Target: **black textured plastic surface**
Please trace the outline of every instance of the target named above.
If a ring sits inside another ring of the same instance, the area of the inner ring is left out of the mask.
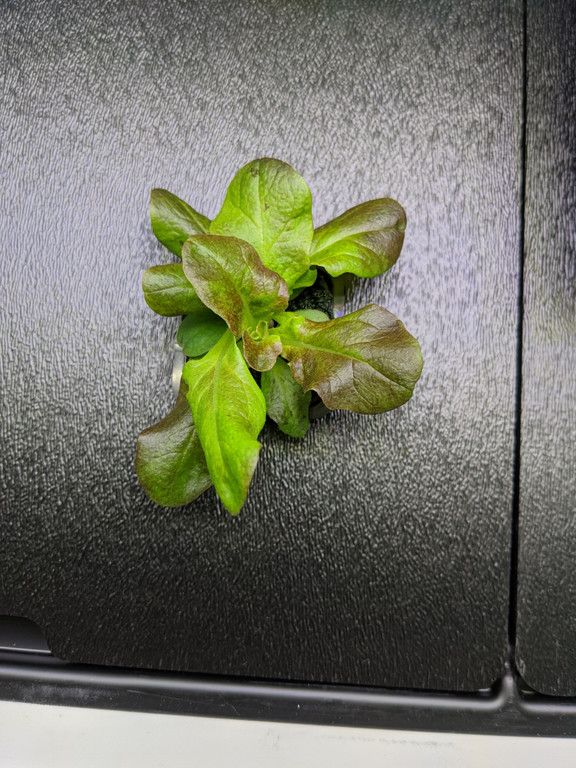
[[[517,279],[519,262],[522,11],[520,3],[324,2],[47,2],[3,3],[4,89],[1,115],[2,225],[0,229],[2,300],[0,363],[4,404],[1,431],[0,601],[4,611],[37,620],[57,656],[87,662],[285,679],[460,690],[484,689],[502,674],[507,642],[508,581],[513,455]],[[147,500],[139,488],[132,465],[137,433],[167,413],[173,399],[170,379],[176,323],[149,312],[140,292],[141,271],[170,258],[152,238],[146,212],[150,187],[165,186],[211,217],[217,213],[233,171],[254,157],[269,155],[289,161],[311,184],[317,224],[371,197],[392,196],[409,214],[403,255],[389,274],[375,281],[357,281],[349,294],[348,311],[374,300],[396,313],[421,343],[426,367],[412,402],[398,411],[371,418],[338,411],[314,423],[306,440],[296,442],[266,427],[259,466],[248,503],[238,518],[229,517],[210,492],[186,510],[160,509]]]
[[[521,498],[519,540],[517,650],[517,666],[529,685],[543,693],[576,696],[576,132],[576,5],[559,1],[548,3],[530,1],[528,5],[528,48],[525,241],[525,292],[522,410]]]

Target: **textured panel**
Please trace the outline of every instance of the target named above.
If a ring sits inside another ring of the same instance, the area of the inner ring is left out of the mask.
[[[501,674],[506,644],[512,470],[520,177],[521,75],[521,8],[519,3],[323,2],[62,2],[4,3],[4,44],[7,58],[2,115],[2,285],[4,290],[0,360],[6,403],[2,422],[0,556],[4,609],[37,620],[56,654],[74,660],[276,678],[455,689],[486,687]],[[289,161],[310,182],[317,224],[364,200],[390,195],[406,206],[408,223],[403,256],[387,277],[354,285],[347,298],[348,310],[376,300],[401,317],[421,342],[426,366],[414,400],[398,411],[373,418],[337,411],[316,422],[304,442],[293,441],[268,428],[249,502],[237,519],[227,515],[210,492],[188,509],[162,510],[145,499],[133,473],[136,434],[170,409],[175,322],[152,315],[139,292],[141,271],[168,258],[148,231],[147,198],[151,186],[167,187],[209,216],[216,215],[232,172],[253,157],[269,155]]]
[[[519,541],[517,655],[519,669],[528,683],[542,693],[576,696],[576,130],[576,5],[559,1],[528,3],[528,69],[525,255],[525,302],[522,411],[521,498]]]

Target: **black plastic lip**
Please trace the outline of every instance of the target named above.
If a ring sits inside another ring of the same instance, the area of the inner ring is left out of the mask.
[[[509,671],[491,692],[476,694],[448,694],[339,686],[266,682],[70,664],[50,656],[18,651],[0,651],[0,697],[6,700],[146,712],[293,723],[404,730],[535,736],[576,737],[576,701],[520,696],[516,679]]]
[[[21,616],[0,615],[0,651],[17,651],[44,654],[50,654],[49,647],[42,631],[38,624]]]

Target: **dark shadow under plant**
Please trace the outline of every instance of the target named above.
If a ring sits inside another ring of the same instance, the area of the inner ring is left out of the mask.
[[[153,189],[149,206],[154,234],[182,262],[149,268],[143,275],[144,298],[154,311],[165,316],[184,316],[177,336],[187,358],[175,407],[161,422],[143,431],[138,440],[135,468],[145,492],[160,505],[179,506],[191,502],[212,484],[227,510],[237,515],[245,501],[261,447],[257,439],[268,415],[287,436],[302,437],[307,433],[311,390],[317,393],[328,408],[375,414],[401,406],[410,398],[423,366],[419,345],[394,315],[375,303],[340,318],[330,319],[330,309],[298,308],[298,294],[316,284],[320,272],[335,277],[349,272],[362,278],[378,277],[396,262],[403,243],[406,218],[402,207],[390,198],[361,203],[314,231],[312,220],[310,189],[289,164],[267,158],[248,163],[236,174],[229,187],[221,211],[212,222],[166,190]],[[250,369],[260,372],[260,387]]]

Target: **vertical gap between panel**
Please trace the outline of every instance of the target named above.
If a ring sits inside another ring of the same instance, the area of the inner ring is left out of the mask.
[[[517,609],[518,570],[519,548],[520,486],[521,452],[522,378],[524,309],[524,276],[525,242],[526,169],[527,89],[528,70],[527,41],[528,0],[523,0],[522,41],[522,87],[521,110],[520,161],[521,176],[520,181],[520,204],[519,217],[520,221],[519,240],[519,263],[518,284],[516,374],[515,418],[513,485],[511,538],[511,564],[510,569],[508,634],[511,662],[515,667],[515,656]]]

